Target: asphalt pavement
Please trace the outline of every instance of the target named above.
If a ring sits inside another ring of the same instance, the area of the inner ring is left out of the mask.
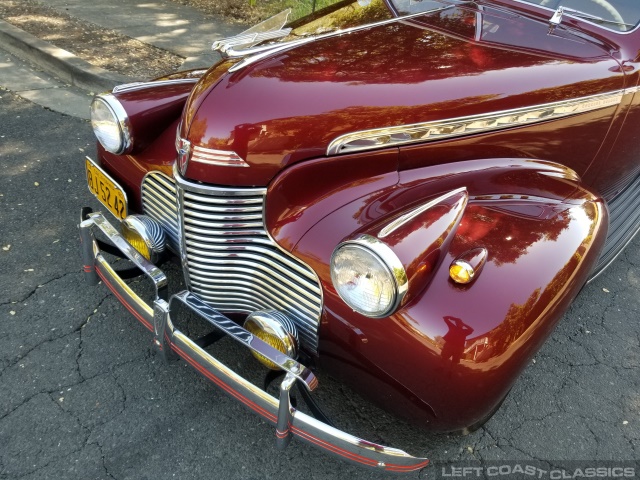
[[[391,476],[350,465],[295,440],[285,452],[276,450],[274,429],[180,362],[165,365],[151,348],[151,337],[103,286],[89,287],[83,281],[78,250],[77,226],[80,206],[98,206],[85,186],[83,156],[94,152],[94,137],[81,112],[91,102],[88,92],[55,79],[39,67],[0,53],[0,135],[0,433],[0,479],[205,479],[333,478],[380,479]],[[373,408],[320,372],[320,395],[339,427],[376,441],[432,458],[434,466],[407,478],[436,478],[447,465],[547,464],[549,469],[565,460],[631,461],[637,474],[640,449],[640,243],[639,236],[601,277],[585,287],[558,327],[513,388],[501,409],[483,428],[467,436],[426,433]],[[222,344],[231,364],[250,375],[257,375],[255,364],[246,353]],[[178,282],[181,274],[170,265],[166,266],[172,282]],[[50,105],[27,101],[30,95]]]

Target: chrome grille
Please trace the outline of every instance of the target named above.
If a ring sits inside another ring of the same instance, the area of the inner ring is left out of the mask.
[[[142,199],[143,209],[145,213],[159,222],[165,228],[170,248],[178,254],[180,245],[179,238],[178,216],[176,187],[173,179],[159,172],[152,172],[145,177],[142,184]]]
[[[180,180],[178,187],[174,180],[161,173],[154,172],[146,177],[142,187],[144,211],[169,229],[175,232],[177,240],[183,231],[181,251],[187,265],[186,276],[190,289],[211,306],[223,312],[248,313],[263,309],[275,309],[288,314],[296,323],[302,344],[313,352],[317,352],[317,334],[322,302],[319,282],[315,274],[309,267],[278,247],[266,232],[263,219],[263,211],[266,189],[260,188],[233,189],[198,185]],[[181,222],[175,206],[178,202],[181,206]],[[164,202],[156,197],[165,194]],[[174,209],[167,208],[167,204],[174,204]]]

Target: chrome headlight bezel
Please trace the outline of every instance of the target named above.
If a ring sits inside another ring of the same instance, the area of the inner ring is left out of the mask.
[[[402,302],[408,290],[408,280],[405,267],[390,247],[378,239],[369,235],[362,235],[341,243],[335,248],[330,261],[330,272],[333,285],[341,299],[351,308],[355,311],[370,318],[384,318],[394,313]],[[375,310],[367,310],[355,303],[346,294],[339,282],[336,270],[336,261],[345,248],[362,255],[366,255],[380,266],[380,273],[382,271],[393,288],[388,302],[382,308]]]
[[[130,151],[133,143],[129,116],[122,105],[115,96],[109,93],[106,93],[95,96],[91,105],[91,122],[94,133],[104,149],[114,154],[122,154]],[[105,125],[117,129],[118,141],[117,145],[108,144],[104,139],[105,135],[100,132],[101,128],[104,129]],[[112,119],[99,119],[97,113],[100,107],[104,107]]]

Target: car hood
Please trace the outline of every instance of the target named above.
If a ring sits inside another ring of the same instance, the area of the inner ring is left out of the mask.
[[[605,45],[560,28],[549,35],[547,23],[498,9],[452,6],[444,10],[413,18],[373,25],[346,34],[326,37],[276,53],[231,73],[204,76],[193,92],[186,106],[181,133],[199,153],[198,161],[189,161],[185,176],[194,180],[219,184],[265,186],[283,169],[296,162],[325,156],[332,140],[351,132],[497,112],[612,91],[623,87],[623,73]],[[230,157],[219,152],[235,152]]]

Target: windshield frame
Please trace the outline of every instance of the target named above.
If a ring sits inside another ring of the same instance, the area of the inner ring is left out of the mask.
[[[640,19],[636,24],[633,29],[628,30],[624,31],[617,30],[607,27],[603,24],[594,22],[589,20],[589,19],[578,16],[574,16],[571,12],[565,11],[564,15],[570,17],[575,20],[587,23],[601,29],[620,35],[628,35],[637,31],[640,27]],[[526,0],[509,0],[512,2],[518,3],[533,7],[539,8],[544,10],[550,12],[549,19],[553,16],[557,9],[555,9],[545,6],[530,2]]]

